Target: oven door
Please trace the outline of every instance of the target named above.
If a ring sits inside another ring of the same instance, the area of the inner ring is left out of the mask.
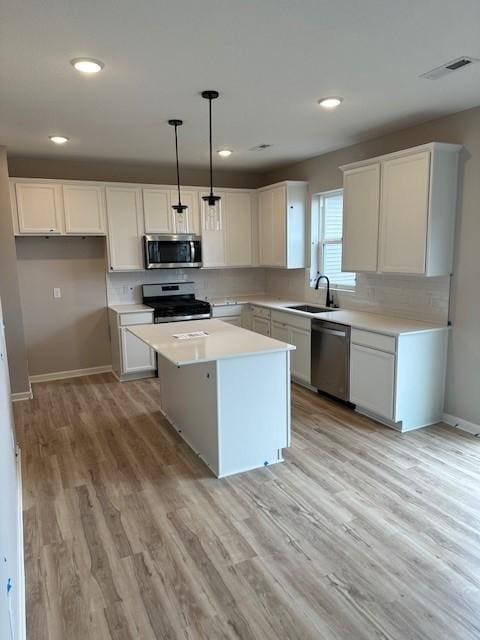
[[[197,268],[202,266],[201,241],[201,237],[196,235],[186,234],[157,234],[153,235],[145,235],[145,269],[164,268],[184,268],[193,267]]]

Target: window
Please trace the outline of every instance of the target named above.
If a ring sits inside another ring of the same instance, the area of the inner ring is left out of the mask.
[[[318,271],[328,276],[332,285],[336,285],[340,287],[354,287],[356,282],[356,274],[351,272],[342,272],[341,268],[342,258],[342,247],[343,221],[342,217],[343,207],[343,189],[322,194],[318,194],[316,205],[318,221]]]

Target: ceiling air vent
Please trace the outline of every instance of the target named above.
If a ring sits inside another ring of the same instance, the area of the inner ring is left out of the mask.
[[[249,149],[249,151],[262,151],[271,147],[272,145],[273,144],[263,143]]]
[[[454,72],[479,61],[480,60],[470,57],[464,56],[453,60],[443,65],[433,69],[425,73],[420,75],[419,77],[431,80],[435,80]]]

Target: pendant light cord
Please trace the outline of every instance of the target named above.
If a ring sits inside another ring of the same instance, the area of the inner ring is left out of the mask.
[[[213,140],[212,131],[212,98],[209,98],[209,137],[210,159],[210,195],[213,196],[213,170],[212,149]]]
[[[175,124],[175,138],[176,160],[177,179],[178,199],[178,205],[181,206],[180,185],[179,161],[178,147],[177,130],[177,124]]]

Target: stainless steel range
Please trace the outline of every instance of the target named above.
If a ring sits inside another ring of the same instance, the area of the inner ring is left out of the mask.
[[[207,319],[211,317],[211,307],[208,302],[195,299],[195,282],[191,282],[169,283],[143,285],[142,289],[143,299],[143,303],[154,309],[154,323],[160,323],[203,319]]]

